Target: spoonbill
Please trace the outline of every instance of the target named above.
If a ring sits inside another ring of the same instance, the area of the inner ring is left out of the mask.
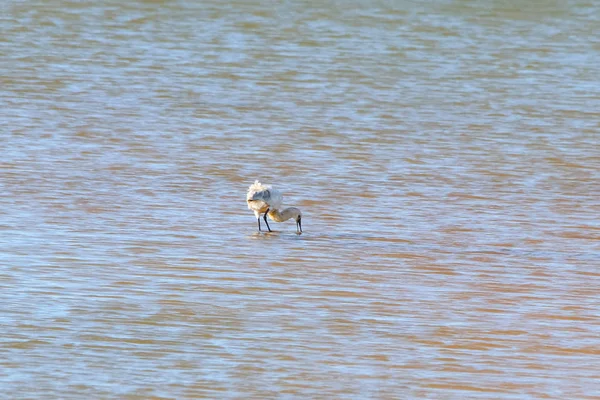
[[[263,185],[257,180],[248,188],[247,197],[248,208],[253,210],[258,222],[259,231],[261,231],[260,215],[264,213],[263,218],[269,231],[272,232],[267,220],[267,215],[274,221],[279,222],[283,222],[291,218],[295,220],[297,228],[297,233],[302,233],[301,224],[301,212],[298,208],[290,207],[280,211],[282,203],[282,193],[270,185]]]

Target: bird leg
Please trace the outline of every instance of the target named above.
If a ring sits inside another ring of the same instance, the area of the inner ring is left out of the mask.
[[[260,217],[259,215],[257,219],[258,223],[258,229],[260,233],[261,230]]]
[[[297,231],[298,233],[302,233],[301,222],[301,217],[298,217],[297,222]]]
[[[264,220],[266,224],[269,231],[269,232],[273,232],[272,231],[269,226],[267,219],[267,215],[269,211],[269,209],[267,209],[264,215]],[[260,221],[259,222],[260,224]]]

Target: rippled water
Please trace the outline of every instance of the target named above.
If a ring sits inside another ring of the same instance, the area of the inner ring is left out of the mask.
[[[3,1],[0,48],[0,188],[0,329],[0,389],[9,398],[531,398],[600,399],[600,84],[600,7],[592,1],[481,1],[275,2],[86,2]],[[296,236],[294,222],[270,223],[275,233],[258,233],[254,216],[245,203],[245,190],[257,178],[284,191],[284,203],[302,208],[304,234]]]

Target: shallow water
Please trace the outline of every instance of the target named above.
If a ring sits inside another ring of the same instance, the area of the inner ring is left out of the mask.
[[[584,0],[519,2],[505,1],[292,2],[263,4],[254,1],[218,2],[72,2],[9,1],[2,4],[0,79],[0,188],[0,329],[0,389],[9,398],[556,398],[600,399],[600,95],[599,5]],[[256,233],[256,220],[244,202],[246,187],[258,178],[284,191],[284,203],[302,208],[304,234],[296,236],[294,222],[271,223],[274,233]]]

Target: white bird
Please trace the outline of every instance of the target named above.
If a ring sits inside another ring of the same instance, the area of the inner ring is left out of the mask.
[[[263,217],[269,231],[272,232],[267,221],[267,215],[273,220],[277,222],[283,222],[291,218],[296,221],[297,229],[297,233],[302,233],[301,224],[301,213],[299,209],[294,207],[290,207],[280,211],[282,203],[282,195],[280,191],[273,189],[271,185],[263,185],[257,180],[248,188],[247,197],[248,208],[253,210],[258,222],[259,231],[261,231],[260,216],[264,213]]]

